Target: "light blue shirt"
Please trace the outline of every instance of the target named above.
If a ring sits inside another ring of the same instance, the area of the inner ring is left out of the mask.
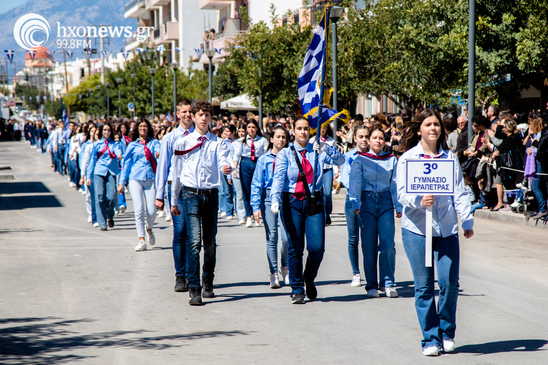
[[[120,184],[125,185],[128,179],[140,181],[150,180],[156,178],[151,163],[146,158],[143,144],[138,141],[134,141],[128,145],[126,151],[122,164],[122,171]],[[160,152],[160,142],[156,139],[148,139],[146,143],[147,148],[150,150],[153,156],[154,160],[156,160],[155,154]]]
[[[91,152],[90,159],[87,168],[87,179],[91,179],[93,175],[106,176],[109,171],[113,175],[118,175],[120,171],[119,159],[122,155],[122,151],[120,142],[109,140],[109,148],[116,156],[114,159],[109,156],[108,150],[103,153],[100,158],[98,155],[105,147],[105,139],[101,139],[98,141],[94,142]]]
[[[343,184],[346,189],[350,189],[350,178],[351,166],[355,159],[359,156],[357,148],[355,148],[345,154],[344,155],[345,159],[345,163],[341,166],[340,178],[340,182]]]
[[[251,198],[250,204],[254,212],[260,210],[261,201],[264,199],[270,199],[270,196],[263,197],[267,190],[271,189],[273,178],[273,167],[276,156],[270,151],[260,157],[259,157],[253,176],[251,187]]]
[[[171,162],[173,154],[173,145],[178,139],[187,135],[194,131],[194,127],[192,125],[187,131],[181,123],[176,129],[163,136],[161,141],[160,154],[158,161],[155,183],[157,191],[156,195],[156,199],[163,200],[164,196],[165,185],[167,181],[172,181]]]
[[[86,171],[84,163],[84,158],[86,151],[87,148],[92,146],[91,142],[88,140],[82,144],[80,153],[79,162],[80,171],[83,172],[81,175],[85,175],[85,171]]]
[[[462,173],[459,161],[453,152],[443,149],[440,145],[439,149],[440,153],[435,158],[455,160],[455,166],[454,176],[455,180],[455,196],[439,195],[434,197],[434,203],[432,207],[432,237],[447,237],[458,233],[458,221],[457,214],[461,220],[463,230],[472,230],[474,219],[470,212],[471,208],[470,200],[466,191]],[[402,228],[406,229],[416,234],[425,235],[425,214],[426,208],[421,204],[422,195],[410,194],[405,194],[406,186],[406,161],[409,159],[416,159],[423,158],[424,154],[424,149],[419,141],[419,144],[402,155],[398,161],[397,172],[398,200],[403,205]]]
[[[390,191],[392,202],[397,212],[401,212],[402,208],[401,204],[397,201],[397,185],[396,172],[397,158],[393,155],[389,155],[386,151],[381,151],[378,156],[371,150],[367,153],[373,156],[387,158],[385,159],[377,159],[371,157],[360,155],[355,159],[351,166],[349,198],[353,206],[353,210],[361,209],[361,191],[376,192]]]
[[[276,157],[276,163],[270,197],[273,204],[280,202],[282,192],[294,193],[299,174],[299,170],[292,151],[289,147],[281,150]],[[304,150],[306,150],[305,154],[306,158],[313,167],[316,178],[316,189],[319,190],[323,185],[322,179],[323,177],[323,168],[325,164],[341,166],[345,161],[344,156],[333,146],[326,145],[325,151],[318,155],[316,166],[314,168],[315,160],[315,153],[313,150],[313,145],[309,142]],[[304,149],[295,143],[295,147],[299,161],[302,161],[302,156],[300,152]],[[307,185],[313,194],[313,183]]]
[[[251,157],[251,137],[246,135],[246,143],[242,143],[243,137],[239,138],[233,143],[234,151],[234,156],[233,154],[234,161],[240,161],[241,157]],[[268,146],[268,141],[263,137],[257,135],[253,140],[254,145],[255,149],[255,157],[258,159],[262,155],[266,153]]]
[[[173,146],[173,150],[186,151],[192,149],[189,153],[182,155],[173,154],[171,165],[173,174],[172,187],[172,205],[177,205],[179,193],[183,186],[202,190],[207,189],[214,189],[219,187],[221,183],[220,178],[224,166],[232,166],[228,158],[229,154],[229,150],[225,142],[221,139],[209,132],[204,135],[205,139],[202,145],[193,149],[200,141],[201,136],[197,130],[184,137],[179,139]]]

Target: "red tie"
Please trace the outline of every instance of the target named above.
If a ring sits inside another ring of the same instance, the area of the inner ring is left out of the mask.
[[[97,156],[97,158],[101,158],[101,157],[104,153],[108,151],[108,154],[111,159],[117,158],[116,157],[115,153],[110,151],[109,146],[108,147],[109,143],[108,140],[105,140],[105,146],[102,151],[99,152]]]
[[[322,137],[320,137],[321,142],[325,143],[326,142],[326,138]]]
[[[206,138],[205,136],[202,136],[197,139],[201,142],[187,150],[175,150],[174,153],[176,155],[185,155],[197,148],[200,148],[203,144]]]
[[[255,161],[256,158],[255,153],[255,147],[253,139],[251,139],[251,156],[250,154],[251,161]]]
[[[313,179],[313,170],[311,165],[305,156],[305,150],[298,151],[302,155],[301,164],[304,172],[305,172],[307,183],[308,184],[312,183]],[[303,200],[305,196],[305,192],[304,183],[300,175],[299,174],[298,180],[296,184],[294,196],[300,200]]]
[[[145,156],[146,158],[149,162],[150,163],[154,173],[156,174],[156,170],[157,166],[156,161],[152,153],[148,147],[146,146],[146,142],[139,140],[139,144],[140,142],[144,147]]]
[[[187,134],[189,133],[187,129],[183,134],[183,137],[189,135]]]

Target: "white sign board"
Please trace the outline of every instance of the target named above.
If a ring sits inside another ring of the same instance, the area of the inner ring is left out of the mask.
[[[455,183],[454,179],[455,173],[455,161],[444,159],[420,159],[416,160],[406,160],[406,193],[410,194],[425,195],[429,194],[436,195],[454,195],[454,191]]]
[[[419,159],[415,160],[406,160],[406,194],[429,195],[454,195],[455,181],[454,182],[455,172],[455,161],[444,159]],[[432,206],[426,207],[425,226],[425,267],[432,267]]]
[[[135,109],[135,107],[133,103],[131,101],[128,105],[128,111],[133,112]]]

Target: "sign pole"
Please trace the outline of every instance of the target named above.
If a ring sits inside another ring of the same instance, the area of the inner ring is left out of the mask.
[[[425,267],[432,267],[432,250],[433,252],[432,245],[432,206],[428,206],[426,209],[426,214],[425,221],[426,225],[425,230],[426,237],[425,242]]]

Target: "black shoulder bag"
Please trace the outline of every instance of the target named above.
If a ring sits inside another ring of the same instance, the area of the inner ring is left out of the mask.
[[[305,194],[307,202],[307,206],[305,212],[308,215],[314,215],[320,213],[322,210],[322,205],[318,204],[321,198],[321,202],[323,203],[323,197],[317,197],[312,195],[308,186],[308,183],[306,179],[306,174],[299,160],[295,147],[293,145],[290,147],[293,153],[295,161],[299,170],[299,175],[304,186]],[[314,176],[315,179],[315,173]]]

